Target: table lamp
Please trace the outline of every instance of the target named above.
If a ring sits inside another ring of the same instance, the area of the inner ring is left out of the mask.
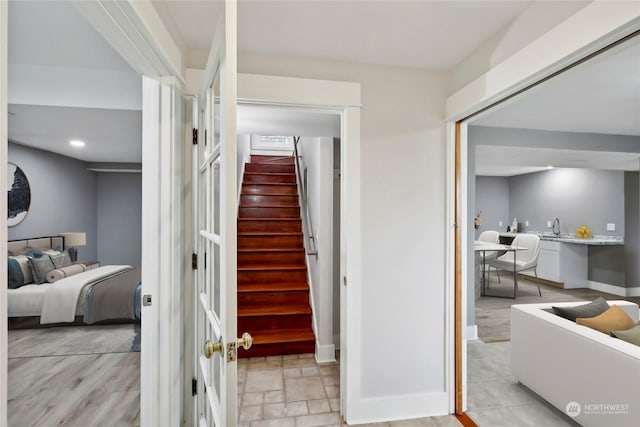
[[[77,251],[75,247],[80,246],[86,246],[86,232],[68,232],[66,233],[59,233],[59,235],[63,236],[65,240],[65,245],[68,249],[69,254],[72,262],[77,262]]]

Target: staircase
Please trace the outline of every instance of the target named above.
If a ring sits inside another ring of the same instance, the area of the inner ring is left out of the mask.
[[[237,353],[241,357],[249,357],[306,353],[313,353],[315,349],[315,338],[312,328],[312,314],[309,302],[309,286],[307,282],[307,271],[294,163],[294,157],[251,156],[251,163],[246,163],[240,200],[238,224],[237,289],[238,319],[238,333],[250,332],[254,340],[251,349]]]

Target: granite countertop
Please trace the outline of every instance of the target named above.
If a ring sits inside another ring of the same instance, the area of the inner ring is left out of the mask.
[[[624,245],[624,238],[620,236],[598,235],[593,235],[590,239],[578,238],[573,233],[561,233],[559,237],[549,232],[528,231],[527,234],[535,234],[539,236],[541,240],[552,241],[567,243],[589,245],[598,245],[602,246],[609,245],[613,246],[618,245]],[[501,232],[499,236],[514,237],[521,233]]]

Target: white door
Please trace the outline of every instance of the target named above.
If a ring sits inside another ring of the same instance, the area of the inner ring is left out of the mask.
[[[235,426],[237,417],[236,398],[237,348],[251,345],[251,336],[245,335],[241,341],[236,339],[237,312],[236,301],[236,231],[237,227],[236,210],[236,106],[237,102],[236,87],[237,74],[236,55],[236,4],[232,0],[220,3],[222,8],[208,62],[204,86],[199,97],[198,142],[195,169],[197,171],[195,201],[197,216],[197,233],[196,324],[195,350],[197,375],[196,420],[198,426]]]

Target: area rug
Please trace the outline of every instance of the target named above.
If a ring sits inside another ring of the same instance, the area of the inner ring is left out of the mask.
[[[15,358],[91,354],[106,353],[140,352],[140,324],[118,324],[116,325],[72,326],[55,327],[38,329],[20,329],[8,331],[8,358]]]

